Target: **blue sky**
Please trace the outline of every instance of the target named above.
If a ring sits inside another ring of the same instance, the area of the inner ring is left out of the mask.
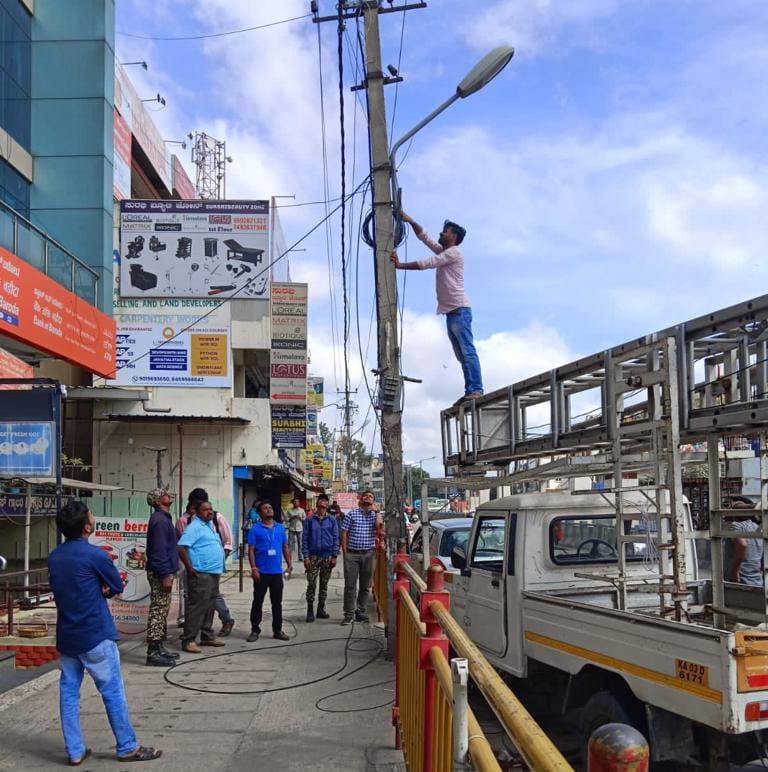
[[[513,62],[485,90],[452,106],[418,135],[398,171],[405,208],[433,233],[447,216],[466,225],[466,278],[487,390],[503,386],[574,358],[765,292],[767,269],[768,137],[768,5],[758,0],[701,3],[694,0],[486,0],[432,0],[426,9],[381,16],[383,62],[397,64],[402,31],[401,85],[387,87],[387,113],[396,139],[446,98],[477,59],[496,44],[509,43],[517,49]],[[132,79],[149,94],[161,91],[169,105],[155,116],[169,140],[198,128],[225,140],[235,161],[229,169],[228,195],[247,199],[295,193],[297,203],[324,199],[319,85],[324,84],[330,196],[339,196],[340,166],[335,24],[321,24],[321,60],[315,25],[309,19],[238,35],[187,42],[146,41],[117,34],[118,60],[147,59],[151,69],[129,68]],[[461,393],[462,380],[434,306],[434,274],[409,272],[403,287],[403,372],[425,382],[406,389],[404,449],[406,461],[440,454],[438,412]],[[117,0],[117,30],[147,35],[207,34],[272,22],[309,13],[306,0]],[[313,372],[326,376],[326,392],[342,388],[340,222],[336,215],[327,234],[322,228],[291,257],[292,279],[309,281]],[[354,320],[359,317],[368,373],[375,364],[375,332],[368,345],[373,296],[371,250],[357,247],[356,223],[371,201],[356,200],[346,211],[353,224],[350,285],[358,290],[358,309],[352,293],[351,383],[360,390],[361,421],[367,406]],[[363,178],[368,160],[361,102],[345,88],[348,190]],[[281,209],[282,225],[289,245],[324,216],[322,205]],[[355,25],[349,21],[344,44],[345,87],[353,84]],[[424,252],[412,237],[400,253],[413,260]],[[333,0],[319,0],[322,14],[334,13]],[[379,449],[370,424],[361,433]],[[322,417],[333,424],[332,407]],[[438,474],[436,461],[424,465]]]

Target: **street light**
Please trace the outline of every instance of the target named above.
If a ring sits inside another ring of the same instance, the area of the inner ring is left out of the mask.
[[[431,457],[424,458],[412,463],[405,462],[405,465],[408,469],[408,499],[413,505],[413,497],[412,480],[411,469],[418,464],[420,469],[420,476],[419,481],[421,485],[423,478],[423,462],[437,459],[436,455]]]
[[[515,50],[509,46],[501,46],[494,49],[484,56],[470,71],[458,85],[454,94],[396,142],[392,147],[389,158],[392,172],[392,198],[396,212],[400,210],[400,197],[397,183],[396,154],[400,147],[454,102],[460,98],[465,98],[477,92],[485,86],[502,71],[512,58]]]

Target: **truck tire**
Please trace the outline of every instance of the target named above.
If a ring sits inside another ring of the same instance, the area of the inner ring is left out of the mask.
[[[582,757],[586,768],[587,760],[587,751],[589,740],[593,732],[599,727],[609,723],[623,723],[643,732],[637,721],[633,719],[624,702],[608,691],[601,691],[592,695],[588,700],[583,709],[580,723],[581,733]]]

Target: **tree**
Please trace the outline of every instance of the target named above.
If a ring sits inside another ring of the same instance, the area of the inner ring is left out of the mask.
[[[319,422],[319,432],[321,441],[328,453],[332,453],[333,447],[333,431],[323,422]]]

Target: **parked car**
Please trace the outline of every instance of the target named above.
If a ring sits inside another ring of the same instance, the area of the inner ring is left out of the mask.
[[[430,559],[435,557],[439,559],[446,572],[457,573],[451,562],[451,553],[455,546],[466,548],[467,540],[473,521],[472,517],[463,516],[429,521],[429,551]],[[423,558],[423,529],[420,525],[414,534],[411,544],[411,562],[416,571],[423,575],[425,570]]]

